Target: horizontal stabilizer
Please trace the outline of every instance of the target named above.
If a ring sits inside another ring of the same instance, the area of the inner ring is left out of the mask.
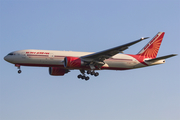
[[[176,54],[170,54],[172,55],[168,55],[156,58],[144,61],[147,62],[155,62],[159,60],[165,59],[178,55]]]

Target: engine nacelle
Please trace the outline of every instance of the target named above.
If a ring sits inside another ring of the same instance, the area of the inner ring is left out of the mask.
[[[64,69],[57,67],[49,67],[49,74],[55,76],[62,76],[67,73],[70,71],[68,69]]]
[[[65,57],[64,60],[64,67],[67,68],[71,68],[69,69],[73,68],[71,69],[78,68],[79,68],[84,64],[82,60],[81,62],[81,59],[77,57]]]

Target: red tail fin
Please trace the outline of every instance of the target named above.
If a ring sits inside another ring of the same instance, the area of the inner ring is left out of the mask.
[[[162,40],[164,36],[165,32],[160,32],[145,46],[137,55],[145,56],[149,58],[156,58],[157,55],[161,44]]]

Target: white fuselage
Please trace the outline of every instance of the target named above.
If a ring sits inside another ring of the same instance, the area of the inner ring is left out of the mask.
[[[64,68],[64,58],[69,56],[74,57],[79,57],[84,56],[90,54],[92,54],[92,52],[80,52],[66,51],[62,51],[44,50],[35,50],[29,49],[27,50],[23,50],[15,51],[7,55],[4,59],[9,62],[18,65],[27,66],[31,66],[50,67],[60,67]],[[132,55],[122,54],[117,54],[111,58],[107,59],[104,61],[105,63],[101,68],[101,69],[120,70],[124,70],[136,68],[144,67],[152,65],[164,63],[163,61],[159,61],[155,63],[145,63],[143,59],[143,61],[140,61]],[[151,58],[146,58],[146,60],[149,59]]]

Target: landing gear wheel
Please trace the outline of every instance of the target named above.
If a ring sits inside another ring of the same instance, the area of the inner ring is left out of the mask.
[[[91,71],[91,75],[94,75],[95,74],[94,70],[92,73]]]
[[[90,79],[89,78],[88,76],[86,77],[85,78],[86,81]]]
[[[91,71],[89,70],[88,69],[87,74],[91,74]]]
[[[76,77],[81,78],[82,78],[82,75],[81,74]]]
[[[82,69],[79,71],[83,74],[80,74],[76,77],[83,79],[81,80],[86,80],[86,81],[90,79],[90,77],[88,75],[87,77],[85,73],[90,74],[93,72],[95,75],[95,73],[93,70],[91,73],[91,70],[88,70],[86,71]]]
[[[98,76],[99,74],[97,71],[94,75],[94,76]]]
[[[18,70],[19,75],[21,72],[21,70]]]
[[[81,79],[85,79],[85,76],[82,76]]]

